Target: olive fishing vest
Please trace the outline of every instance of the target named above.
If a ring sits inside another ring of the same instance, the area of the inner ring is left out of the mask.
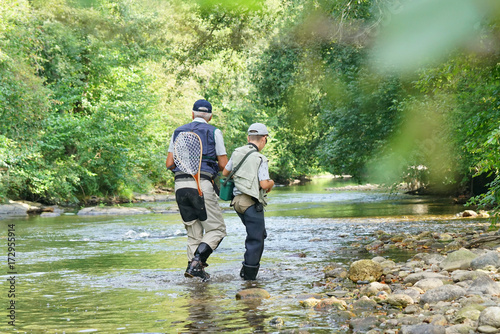
[[[236,172],[233,176],[234,182],[239,191],[252,197],[259,200],[263,205],[267,205],[267,197],[265,191],[260,188],[260,184],[258,178],[258,170],[262,161],[268,161],[268,159],[263,155],[257,152],[255,148],[251,145],[245,145],[245,146],[237,148],[233,153],[231,157],[233,164],[233,168],[238,165],[246,154],[251,151],[255,151],[255,153],[250,154]]]
[[[215,138],[214,133],[216,129],[215,127],[206,123],[202,122],[192,122],[179,127],[174,131],[173,142],[181,132],[193,132],[197,134],[200,138],[202,143],[202,156],[201,171],[209,173],[214,177],[218,176],[219,168],[216,153]],[[182,172],[177,166],[172,170],[175,172]]]

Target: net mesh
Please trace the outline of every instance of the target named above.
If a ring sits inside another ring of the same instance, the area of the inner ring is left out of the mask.
[[[197,134],[193,132],[181,132],[177,137],[174,144],[174,161],[176,166],[182,171],[189,174],[194,175],[198,173],[200,167],[202,152],[202,147],[201,140]]]

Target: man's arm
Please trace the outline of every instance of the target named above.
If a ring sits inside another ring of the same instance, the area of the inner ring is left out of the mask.
[[[171,152],[169,152],[167,156],[166,162],[166,166],[169,170],[173,170],[175,167],[174,159],[173,157],[173,153]]]
[[[274,185],[275,184],[273,180],[271,179],[267,179],[269,180],[265,180],[259,181],[260,187],[266,191],[266,193],[270,192]]]
[[[218,164],[219,166],[219,171],[223,171],[223,170],[226,165],[228,161],[227,155],[224,143],[222,132],[218,129],[217,128],[214,132],[214,136],[215,146]]]
[[[217,158],[220,172],[221,171],[223,171],[225,167],[228,162],[228,160],[227,155],[219,155],[221,156],[217,156]]]

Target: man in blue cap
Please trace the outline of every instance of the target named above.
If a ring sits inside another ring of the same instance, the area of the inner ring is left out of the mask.
[[[208,124],[212,118],[212,105],[202,98],[194,103],[192,114],[192,122],[179,127],[175,130],[171,138],[166,163],[167,168],[175,173],[175,187],[176,199],[188,236],[187,248],[188,264],[185,274],[186,277],[199,277],[206,282],[211,276],[203,270],[208,265],[206,261],[210,255],[218,246],[226,234],[226,228],[221,209],[218,203],[218,197],[214,189],[214,180],[227,164],[228,160],[223,138],[221,131],[213,126]],[[173,156],[175,139],[182,132],[194,132],[199,136],[202,142],[202,156],[200,180],[200,184],[203,194],[206,211],[206,219],[196,215],[194,204],[195,200],[198,196],[197,184],[192,176],[183,172],[175,165]]]

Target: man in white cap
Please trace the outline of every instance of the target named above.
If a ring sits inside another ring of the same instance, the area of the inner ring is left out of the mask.
[[[268,164],[268,160],[263,154],[259,153],[267,143],[267,139],[269,135],[268,131],[265,125],[260,123],[253,123],[248,130],[248,144],[238,148],[234,151],[229,161],[223,171],[223,176],[228,176],[233,169],[237,169],[233,176],[235,185],[234,192],[234,197],[231,204],[239,216],[246,228],[247,236],[245,242],[245,251],[243,264],[239,275],[245,280],[255,280],[259,270],[261,257],[264,249],[264,241],[267,236],[264,217],[264,208],[267,204],[267,193],[274,187],[274,181],[269,177]]]

